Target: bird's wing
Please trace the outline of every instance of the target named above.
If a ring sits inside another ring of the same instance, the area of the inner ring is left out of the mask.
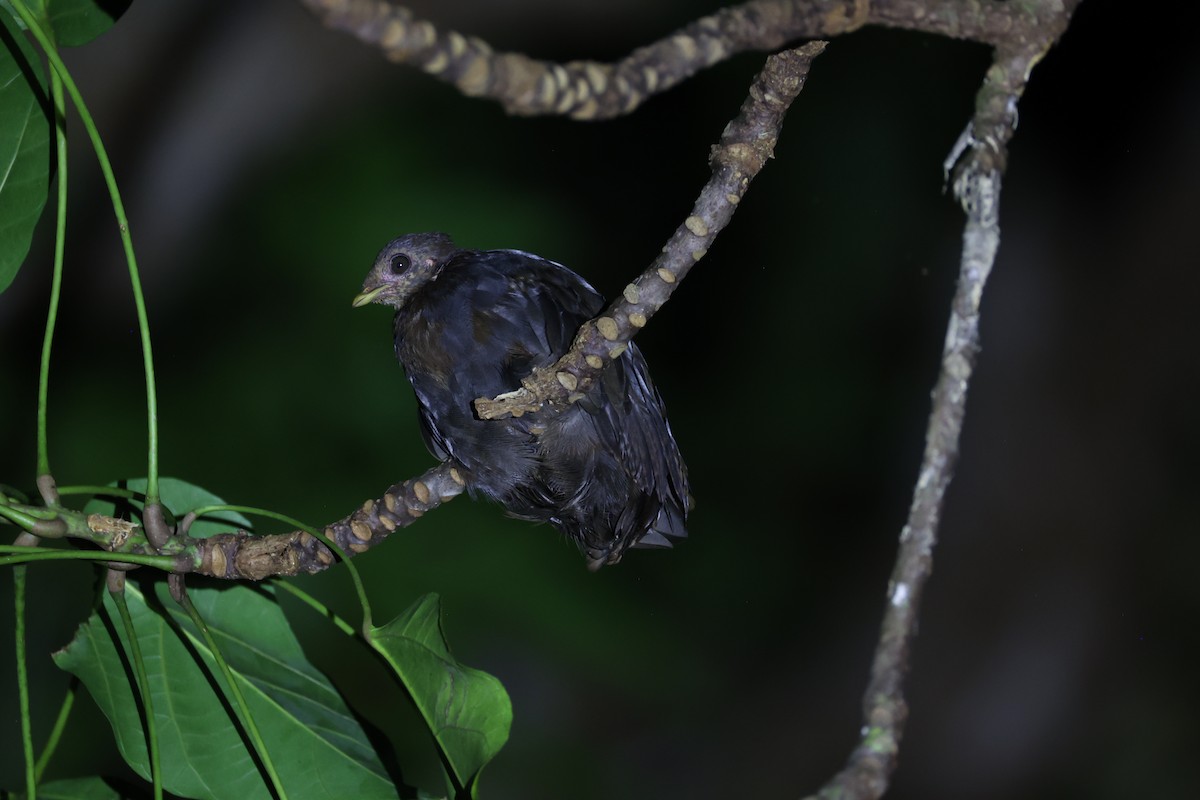
[[[501,423],[478,420],[472,401],[520,388],[520,380],[538,366],[547,366],[565,352],[580,324],[598,312],[603,300],[587,283],[561,265],[518,251],[461,251],[448,261],[435,280],[416,294],[396,318],[396,349],[420,403],[422,427],[428,448],[439,457],[451,456],[476,473],[478,489],[498,498],[537,470],[537,453],[530,420]]]
[[[600,414],[607,423],[600,426],[641,489],[661,501],[662,511],[650,525],[653,529],[674,537],[686,536],[684,521],[689,501],[689,489],[685,466],[667,420],[664,403],[650,379],[648,366],[638,347],[631,343],[626,351],[605,370],[600,383],[606,402],[600,403]],[[650,541],[643,540],[646,546],[654,544],[652,536]],[[656,542],[666,547],[669,542]]]

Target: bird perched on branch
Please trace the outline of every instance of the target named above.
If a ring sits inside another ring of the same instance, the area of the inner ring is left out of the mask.
[[[607,367],[585,396],[565,409],[546,410],[504,420],[484,420],[477,417],[472,401],[516,390],[533,368],[550,366],[568,350],[580,325],[600,313],[605,301],[584,279],[560,264],[517,250],[459,250],[445,233],[423,233],[400,237],[383,248],[353,305],[375,302],[394,306],[394,350],[416,394],[424,441],[435,458],[453,460],[471,492],[500,502],[514,517],[550,523],[578,545],[593,570],[619,561],[628,548],[664,548],[686,535],[685,521],[690,502],[686,471],[644,358],[633,343]]]

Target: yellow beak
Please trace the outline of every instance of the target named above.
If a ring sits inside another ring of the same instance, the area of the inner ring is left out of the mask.
[[[373,289],[360,293],[353,299],[352,303],[353,307],[361,307],[374,301],[377,296],[384,290],[385,286],[380,286]]]

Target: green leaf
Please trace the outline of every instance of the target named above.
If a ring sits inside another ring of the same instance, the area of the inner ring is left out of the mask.
[[[189,588],[189,595],[214,634],[250,706],[291,799],[396,797],[396,791],[363,731],[333,686],[307,661],[269,587]],[[164,787],[173,794],[196,798],[269,798],[271,793],[231,715],[224,682],[201,636],[159,583],[156,601],[149,602],[131,583],[125,593],[146,663],[159,734]],[[79,630],[70,644],[54,656],[59,667],[79,677],[109,720],[122,755],[134,770],[148,779],[149,767],[143,726],[124,657],[124,629],[95,614]],[[104,601],[109,621],[116,616],[110,597]],[[120,645],[112,637],[116,629]]]
[[[34,229],[46,202],[50,171],[50,122],[44,76],[35,52],[7,10],[0,10],[0,293],[9,286],[28,253]]]
[[[102,778],[93,776],[85,778],[65,779],[42,784],[37,787],[37,797],[41,800],[121,800],[123,796],[111,787]],[[25,797],[25,795],[18,795],[15,797]]]
[[[211,492],[180,479],[165,477],[159,480],[160,501],[178,519],[190,511],[205,506],[222,505],[226,502]],[[217,533],[228,532],[238,528],[252,530],[251,522],[241,514],[231,511],[220,511],[196,521],[189,529],[189,535],[196,538],[206,538]],[[84,510],[88,514],[96,513],[112,516],[119,516],[118,505],[108,498],[94,498],[86,504]],[[144,493],[146,486],[146,478],[137,478],[110,485]],[[139,499],[120,504],[121,508],[130,510],[139,517],[144,504]]]
[[[484,672],[462,665],[451,655],[442,630],[439,597],[432,593],[424,596],[393,621],[371,631],[372,644],[385,658],[408,690],[445,755],[461,786],[470,786],[480,771],[499,751],[507,740],[512,720],[512,710],[509,697],[498,679]]]
[[[109,0],[103,3],[92,0],[25,0],[25,6],[38,21],[40,26],[50,34],[58,46],[77,46],[87,43],[109,29],[131,4],[131,0]],[[26,30],[26,26],[12,7],[10,0],[0,0],[0,10],[8,12],[20,30]]]
[[[51,122],[45,77],[41,64],[23,31],[23,26],[6,2],[0,1],[0,293],[10,285],[28,254],[33,233],[46,202],[52,165],[50,152]],[[94,0],[46,0],[27,4],[60,45],[73,46],[86,43],[110,28],[130,3],[122,0],[101,3]]]
[[[129,6],[130,2],[119,0],[101,3],[94,0],[46,0],[44,10],[38,15],[47,22],[58,45],[65,46],[78,46],[86,43],[108,30]]]

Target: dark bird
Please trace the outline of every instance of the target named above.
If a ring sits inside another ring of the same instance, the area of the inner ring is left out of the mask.
[[[642,353],[632,344],[608,366],[584,398],[561,411],[543,411],[505,420],[482,420],[475,415],[473,400],[519,389],[521,380],[536,367],[547,367],[566,353],[580,325],[598,314],[604,306],[603,298],[581,277],[557,263],[517,250],[459,250],[445,233],[403,235],[383,248],[353,305],[375,302],[394,306],[394,350],[416,394],[424,442],[436,459],[451,459],[461,472],[471,493],[498,501],[513,517],[549,523],[577,544],[593,570],[619,561],[628,548],[663,548],[686,535],[685,522],[690,501],[685,468]]]

